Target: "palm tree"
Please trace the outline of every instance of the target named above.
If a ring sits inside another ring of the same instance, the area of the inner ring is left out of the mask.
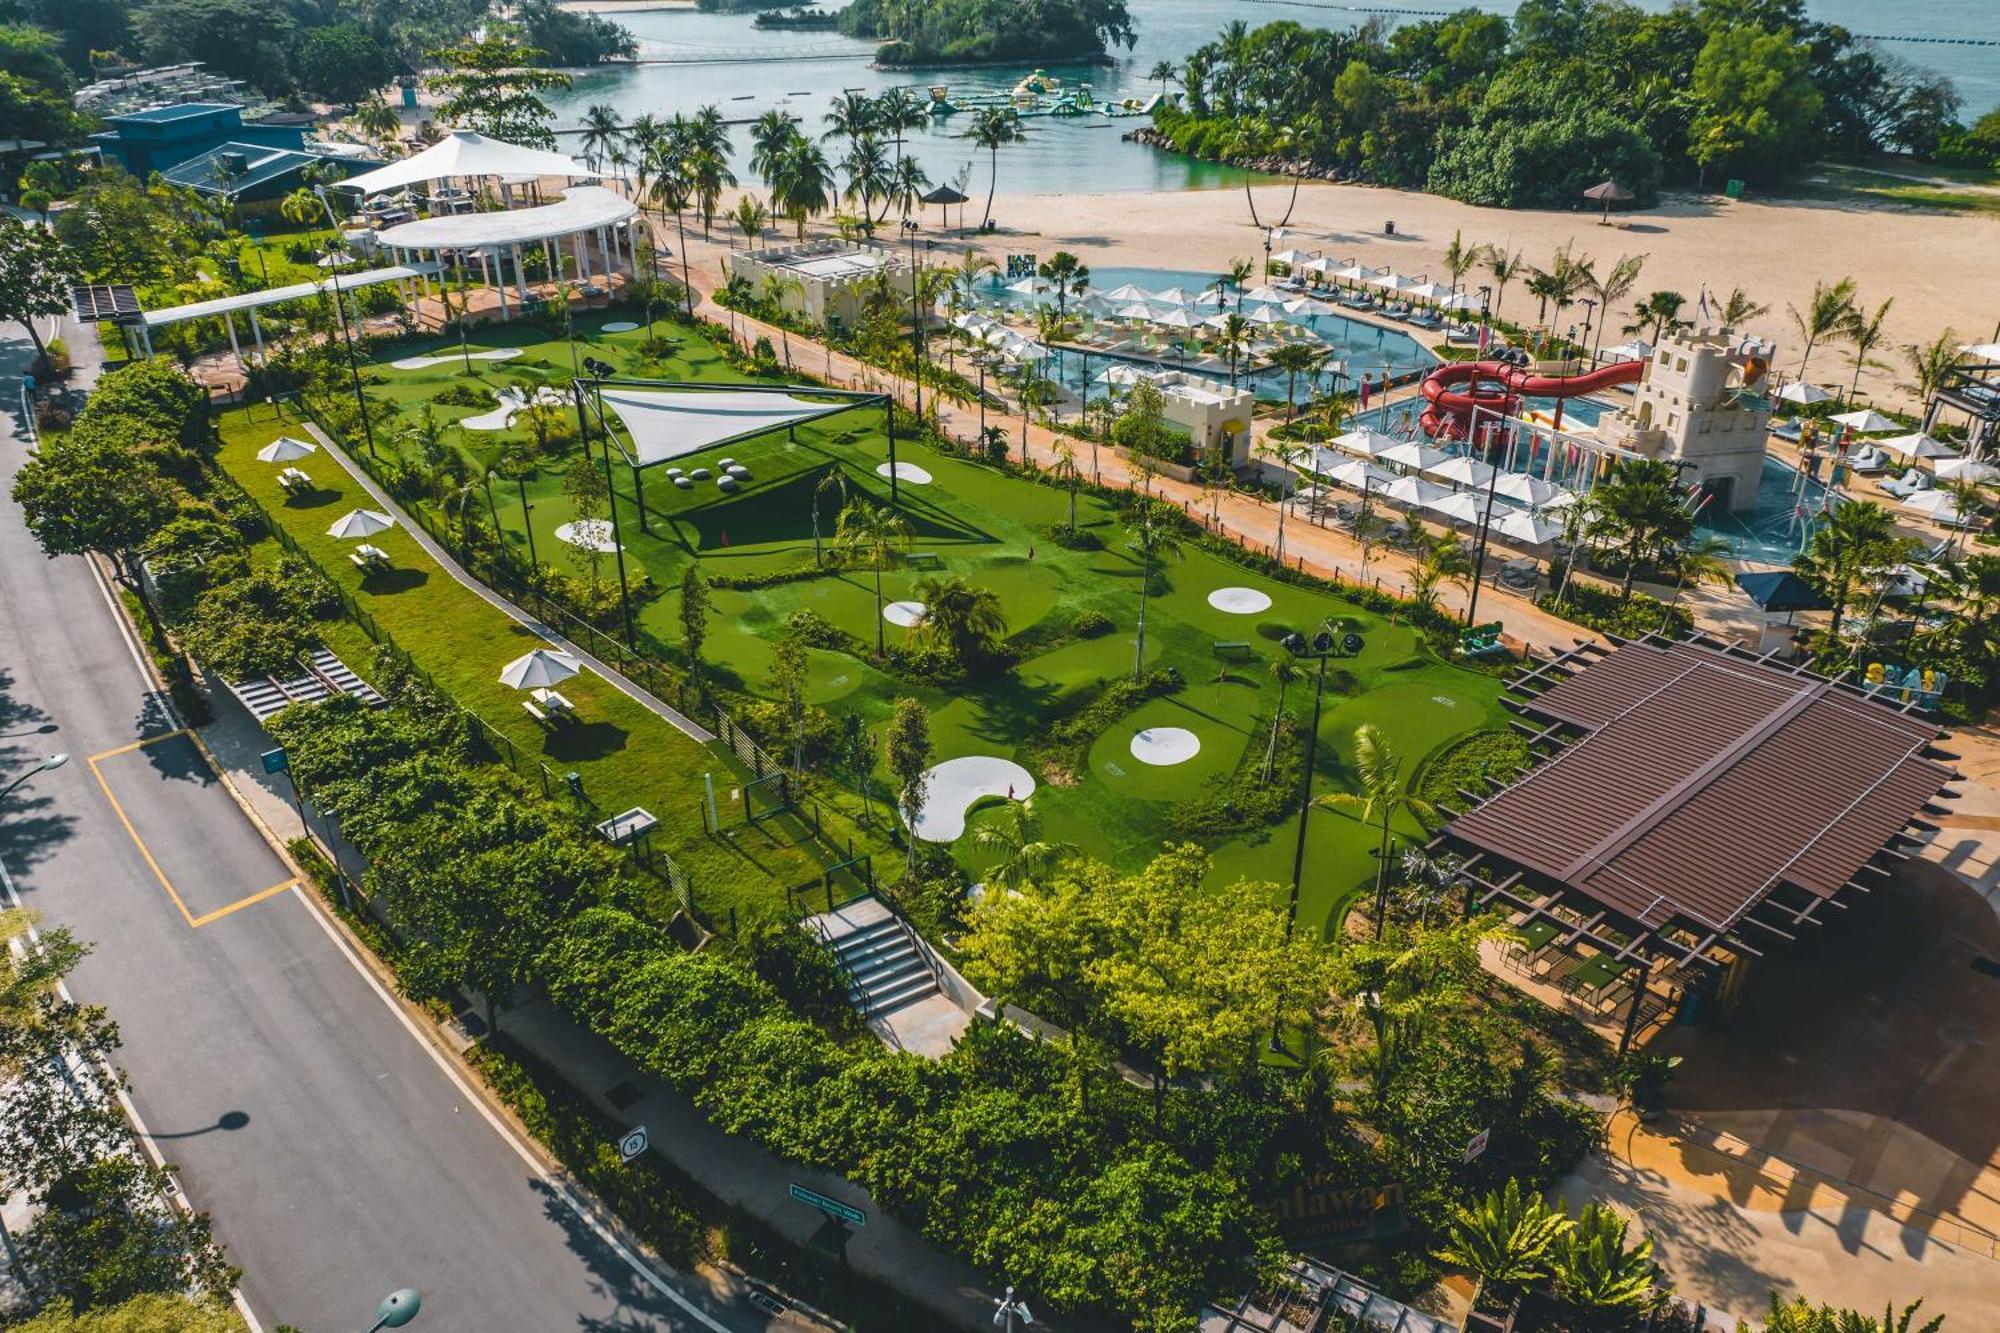
[[[1820,339],[1836,333],[1844,327],[1853,311],[1856,290],[1853,278],[1844,278],[1835,283],[1816,282],[1812,296],[1804,312],[1794,306],[1787,306],[1789,317],[1804,345],[1797,376],[1803,380],[1812,350]]]
[[[803,229],[807,219],[823,211],[830,205],[833,182],[833,172],[824,152],[818,145],[796,134],[784,147],[775,165],[772,186],[774,207],[796,222],[798,238],[803,239]]]
[[[864,93],[858,90],[848,90],[835,97],[822,121],[829,127],[821,137],[822,141],[845,137],[851,152],[858,147],[863,139],[872,136],[877,127],[874,102]]]
[[[1077,492],[1080,479],[1075,450],[1066,437],[1059,437],[1054,447],[1054,466],[1052,470],[1059,481],[1066,482],[1069,496],[1068,509],[1068,531],[1071,538],[1075,537],[1077,529]]]
[[[1565,308],[1575,302],[1580,293],[1591,290],[1596,284],[1594,261],[1587,256],[1581,259],[1574,257],[1572,239],[1557,250],[1548,273],[1548,299],[1553,303],[1556,320],[1560,322]]]
[[[754,249],[756,242],[769,223],[769,212],[762,203],[746,192],[739,200],[730,216],[735,225],[744,237],[747,249]]]
[[[1721,321],[1723,325],[1734,328],[1739,327],[1750,320],[1760,318],[1770,312],[1769,304],[1755,302],[1741,287],[1733,288],[1721,304]]]
[[[1483,253],[1482,247],[1478,245],[1466,246],[1462,240],[1462,231],[1455,230],[1453,238],[1443,255],[1443,264],[1450,276],[1454,290],[1460,286],[1466,274],[1480,263]]]
[[[819,515],[819,502],[822,494],[832,492],[837,495],[841,511],[847,507],[849,500],[845,471],[840,467],[834,464],[819,479],[813,489],[811,516],[815,547],[815,567],[823,564],[823,554],[820,538]]]
[[[666,127],[655,114],[647,113],[637,117],[626,126],[624,133],[626,161],[633,169],[633,188],[631,197],[643,207],[649,193],[651,174],[660,158],[666,137]]]
[[[1473,1273],[1481,1289],[1489,1283],[1504,1289],[1519,1288],[1546,1276],[1552,1249],[1573,1223],[1539,1196],[1523,1190],[1518,1180],[1510,1178],[1505,1186],[1471,1206],[1459,1205],[1447,1226],[1447,1244],[1436,1252],[1437,1259]]]
[[[882,575],[911,545],[911,533],[905,521],[891,510],[857,499],[841,510],[832,547],[839,558],[863,564],[873,570],[876,608],[877,657],[886,653],[883,611],[884,599]]]
[[[1886,337],[1885,322],[1894,302],[1894,297],[1884,300],[1871,316],[1866,314],[1861,306],[1854,306],[1839,332],[1852,347],[1851,358],[1854,368],[1848,399],[1851,404],[1858,392],[1858,379],[1864,368],[1870,365],[1881,365],[1870,361],[1870,354],[1883,343]]]
[[[1662,631],[1665,632],[1684,590],[1690,585],[1698,587],[1704,584],[1730,586],[1734,572],[1727,561],[1729,545],[1719,538],[1704,536],[1687,541],[1674,554],[1676,577],[1674,592],[1662,620]]]
[[[840,169],[847,175],[847,184],[842,196],[851,203],[858,201],[862,215],[873,224],[873,202],[879,196],[887,196],[891,179],[888,161],[880,142],[870,135],[859,140],[841,162]]]
[[[310,226],[322,211],[320,201],[312,190],[301,187],[286,194],[279,204],[280,215],[287,221],[299,226]]]
[[[930,124],[930,115],[926,104],[907,89],[899,86],[891,88],[875,99],[873,106],[875,131],[890,136],[894,149],[895,168],[899,169],[904,159],[903,148],[907,131],[925,128]]]
[[[1627,1248],[1628,1222],[1607,1205],[1587,1204],[1570,1227],[1557,1236],[1548,1254],[1556,1297],[1585,1315],[1590,1325],[1629,1327],[1634,1320],[1664,1303],[1667,1297],[1658,1267],[1652,1262],[1653,1242],[1646,1238]]]
[[[989,588],[974,585],[958,574],[926,577],[917,588],[916,597],[926,609],[912,637],[943,650],[963,666],[974,665],[990,656],[997,641],[1005,636],[1008,627],[1004,609],[998,595]]]
[[[1139,554],[1141,567],[1139,583],[1140,596],[1134,676],[1135,682],[1143,677],[1146,627],[1146,610],[1150,584],[1156,565],[1164,560],[1181,558],[1182,552],[1180,538],[1173,528],[1167,510],[1152,500],[1141,500],[1127,524],[1128,546]]]
[[[1230,260],[1223,274],[1218,277],[1217,284],[1218,289],[1232,289],[1240,293],[1248,279],[1256,270],[1249,259],[1238,257]]]
[[[1038,266],[1037,275],[1048,282],[1057,302],[1058,325],[1066,318],[1066,304],[1072,295],[1080,295],[1088,288],[1089,270],[1072,252],[1058,250]]]
[[[365,101],[357,108],[353,118],[357,128],[381,145],[392,144],[400,133],[402,127],[399,112],[385,100],[378,96]]]
[[[1897,564],[1903,555],[1906,543],[1895,535],[1895,517],[1884,507],[1871,501],[1851,501],[1837,507],[1814,533],[1806,551],[1794,560],[1794,569],[1811,583],[1832,603],[1832,631],[1838,637],[1840,622],[1857,587]]]
[[[1694,518],[1680,490],[1675,469],[1666,461],[1647,458],[1631,458],[1620,461],[1610,475],[1592,491],[1591,535],[1618,544],[1626,559],[1620,600],[1630,599],[1639,564],[1649,556],[1656,556],[1689,539],[1695,528]]]
[[[791,365],[787,322],[784,318],[783,302],[787,296],[796,293],[803,297],[803,284],[798,280],[775,270],[766,273],[758,286],[758,295],[772,313],[781,333],[784,360],[788,370]]]
[[[1026,887],[1032,887],[1048,876],[1065,861],[1081,854],[1081,850],[1075,843],[1045,840],[1042,836],[1041,823],[1028,800],[1010,802],[999,820],[978,826],[974,832],[974,843],[977,848],[998,852],[1002,858],[983,872],[983,882],[991,888],[1017,892]]]
[[[775,179],[779,163],[790,145],[801,137],[795,120],[786,111],[772,110],[764,113],[753,123],[750,132],[751,151],[749,165],[768,189],[775,189]]]
[[[1914,379],[1912,386],[1919,395],[1923,412],[1927,420],[1933,400],[1949,381],[1960,359],[1958,335],[1948,326],[1930,344],[1906,344],[1903,350]]]
[[[1278,734],[1284,711],[1285,699],[1289,686],[1303,678],[1303,670],[1292,656],[1285,654],[1273,658],[1269,667],[1269,673],[1278,686],[1279,694],[1273,710],[1273,717],[1263,767],[1263,777],[1268,782],[1274,774]]]
[[[1315,799],[1317,806],[1352,813],[1364,824],[1380,824],[1375,896],[1375,936],[1380,939],[1385,925],[1392,822],[1397,814],[1407,814],[1423,824],[1437,817],[1436,807],[1406,789],[1401,760],[1381,731],[1371,723],[1357,728],[1354,773],[1358,791],[1328,793]]]
[[[1010,109],[986,107],[976,110],[970,128],[961,136],[975,142],[976,146],[989,151],[990,163],[989,192],[982,218],[982,231],[990,221],[992,203],[997,185],[997,153],[999,147],[1022,140],[1025,132],[1018,119]]]
[[[916,209],[924,193],[932,182],[916,158],[912,156],[902,156],[896,163],[892,171],[889,186],[889,196],[898,207],[902,216],[906,218]]]
[[[1159,82],[1161,86],[1161,96],[1165,97],[1168,84],[1180,81],[1176,67],[1170,62],[1163,60],[1157,62],[1149,72],[1148,78]]]
[[[1522,253],[1517,250],[1510,254],[1504,247],[1489,247],[1485,250],[1487,270],[1495,281],[1495,298],[1491,313],[1497,319],[1507,286],[1526,271]]]
[[[692,284],[688,277],[688,261],[684,222],[684,213],[693,200],[693,187],[686,174],[684,161],[678,154],[674,138],[670,133],[657,145],[653,154],[652,179],[649,189],[649,200],[674,215],[682,264],[687,311],[692,316]]]
[[[1426,609],[1436,609],[1439,589],[1444,582],[1463,582],[1472,568],[1460,533],[1449,529],[1434,533],[1419,522],[1412,521],[1409,526],[1410,551],[1414,564],[1411,577],[1410,596],[1415,604]]]
[[[1622,332],[1633,335],[1643,332],[1650,326],[1652,332],[1652,341],[1656,347],[1669,326],[1680,326],[1679,313],[1685,306],[1685,297],[1680,293],[1669,290],[1654,291],[1633,307],[1634,322],[1623,327]]]
[[[606,158],[622,146],[625,130],[616,108],[607,104],[593,104],[587,108],[583,118],[580,145],[586,161],[600,171]]]
[[[1285,552],[1285,524],[1291,498],[1295,493],[1298,477],[1297,464],[1313,451],[1301,442],[1283,440],[1268,436],[1255,447],[1261,456],[1277,463],[1283,473],[1274,546],[1274,558],[1282,564]]]
[[[1230,311],[1225,315],[1223,324],[1216,336],[1215,340],[1228,357],[1230,371],[1229,380],[1231,386],[1235,386],[1240,354],[1247,349],[1254,328],[1246,318],[1236,311]]]
[[[737,184],[737,179],[729,168],[726,156],[712,148],[704,146],[695,149],[687,158],[686,165],[688,180],[696,198],[702,218],[704,239],[710,238],[723,191]]]
[[[1267,362],[1274,369],[1285,371],[1287,378],[1287,424],[1295,417],[1295,393],[1297,377],[1302,373],[1310,376],[1331,353],[1331,348],[1304,342],[1289,342],[1280,345],[1271,352]]]
[[[1601,345],[1605,326],[1609,324],[1611,312],[1615,304],[1624,300],[1634,287],[1647,256],[1643,254],[1634,256],[1621,255],[1607,275],[1600,279],[1593,274],[1587,286],[1598,297],[1602,314],[1592,348],[1592,360]]]

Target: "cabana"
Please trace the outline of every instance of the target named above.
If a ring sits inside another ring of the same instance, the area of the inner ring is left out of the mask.
[[[600,185],[572,187],[557,203],[505,211],[445,215],[402,224],[377,233],[377,244],[399,254],[419,257],[428,250],[441,262],[444,251],[477,254],[482,271],[498,294],[503,318],[510,316],[501,257],[511,257],[520,306],[531,300],[521,260],[523,246],[542,245],[552,277],[560,273],[558,242],[569,241],[580,281],[588,285],[593,277],[589,240],[594,240],[600,260],[598,272],[608,290],[612,272],[621,261],[620,233],[624,233],[622,260],[629,268],[634,262],[630,222],[640,213],[635,203]]]

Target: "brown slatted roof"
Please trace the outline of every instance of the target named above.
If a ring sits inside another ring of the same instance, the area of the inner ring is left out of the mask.
[[[1576,891],[1650,930],[1681,922],[1727,930],[1782,882],[1830,898],[1945,785],[1950,772],[1920,754],[1939,734],[1935,727],[1823,680],[1695,644],[1650,642],[1626,644],[1543,693],[1531,710],[1586,731],[1587,735],[1449,827],[1450,836]]]

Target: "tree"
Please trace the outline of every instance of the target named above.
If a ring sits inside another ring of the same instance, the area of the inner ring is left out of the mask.
[[[1678,328],[1681,323],[1679,316],[1687,300],[1679,291],[1659,290],[1651,293],[1633,307],[1634,322],[1625,326],[1622,331],[1634,335],[1644,332],[1650,327],[1652,343],[1657,347],[1670,327]]]
[[[836,762],[854,784],[863,801],[862,824],[872,826],[872,791],[875,756],[873,745],[860,715],[850,709],[841,718],[841,736],[835,755]]]
[[[702,649],[705,642],[710,601],[708,587],[700,572],[698,563],[690,562],[683,571],[680,583],[679,616],[683,645],[687,654],[691,679],[699,689],[703,662]]]
[[[1605,327],[1609,324],[1614,306],[1625,298],[1634,287],[1647,256],[1643,254],[1632,256],[1621,255],[1608,273],[1602,278],[1592,276],[1588,288],[1595,293],[1600,302],[1597,334],[1592,346],[1593,360],[1597,349],[1601,347]]]
[[[746,249],[753,249],[769,223],[769,212],[762,203],[746,192],[739,200],[731,215],[731,219],[745,239]]]
[[[1410,553],[1414,563],[1410,586],[1411,601],[1430,612],[1437,609],[1439,587],[1446,582],[1462,583],[1471,573],[1471,563],[1461,535],[1455,530],[1446,529],[1435,533],[1412,519],[1409,525]]]
[[[1797,377],[1804,378],[1808,361],[1816,343],[1821,339],[1836,334],[1848,324],[1854,312],[1856,289],[1852,278],[1844,278],[1835,283],[1816,282],[1812,296],[1804,310],[1788,305],[1789,318],[1803,345]]]
[[[1065,861],[1082,854],[1076,843],[1043,839],[1040,819],[1027,799],[1009,802],[998,819],[978,826],[974,832],[974,845],[981,850],[997,853],[1001,858],[982,873],[982,881],[990,890],[1018,891],[1041,882]]]
[[[1483,246],[1476,245],[1468,246],[1464,244],[1461,230],[1455,230],[1453,238],[1442,256],[1444,266],[1451,278],[1453,289],[1459,288],[1467,274],[1479,264],[1484,254]]]
[[[36,349],[36,364],[46,361],[48,352],[34,320],[63,314],[69,310],[69,285],[79,277],[77,259],[47,227],[20,220],[9,214],[0,214],[0,322],[19,322],[29,334]]]
[[[1401,759],[1379,729],[1372,724],[1365,724],[1356,731],[1354,769],[1357,791],[1329,793],[1316,798],[1315,805],[1354,814],[1363,824],[1379,823],[1375,900],[1375,936],[1381,939],[1386,920],[1392,822],[1398,814],[1407,814],[1422,824],[1437,818],[1435,806],[1405,788]]]
[[[438,111],[444,121],[470,127],[492,138],[553,150],[557,145],[549,124],[555,114],[540,94],[568,88],[573,80],[566,72],[535,67],[547,53],[523,42],[520,29],[505,23],[487,23],[480,38],[429,52],[428,57],[442,72],[426,80],[443,97]]]
[[[1527,270],[1521,252],[1517,250],[1510,253],[1503,247],[1487,247],[1487,270],[1495,281],[1495,297],[1491,312],[1497,319],[1507,287]]]
[[[774,649],[769,672],[769,682],[777,694],[781,722],[792,743],[792,768],[795,776],[802,774],[807,713],[805,694],[809,673],[809,661],[804,640],[797,634],[788,632],[780,638]]]
[[[574,512],[578,536],[596,536],[598,530],[606,527],[603,521],[608,511],[610,495],[604,473],[587,449],[578,454],[564,470],[562,484],[563,492]],[[572,558],[586,570],[593,587],[598,583],[600,567],[604,553],[597,540],[579,540],[569,544]]]
[[[32,1224],[17,1237],[19,1257],[50,1305],[76,1313],[125,1302],[140,1295],[191,1293],[204,1301],[226,1301],[240,1275],[215,1242],[207,1215],[182,1213],[167,1202],[174,1188],[167,1172],[128,1154],[113,1153],[67,1178],[59,1199],[38,1195],[42,1209]]]
[[[1447,1243],[1436,1252],[1438,1260],[1471,1271],[1482,1287],[1488,1284],[1511,1291],[1542,1278],[1548,1271],[1551,1252],[1572,1224],[1568,1218],[1511,1177],[1502,1189],[1491,1192],[1474,1206],[1459,1205],[1447,1227]]]
[[[833,98],[823,120],[828,128],[821,136],[822,141],[845,138],[851,152],[859,148],[863,141],[873,136],[877,127],[874,100],[858,89],[848,89]]]
[[[1640,564],[1650,558],[1656,559],[1692,535],[1696,524],[1679,487],[1677,474],[1672,465],[1662,460],[1637,458],[1621,460],[1609,476],[1592,491],[1591,535],[1621,547],[1625,564],[1621,587],[1621,600],[1629,600]]]
[[[1293,421],[1296,411],[1296,382],[1300,374],[1311,376],[1330,354],[1330,349],[1303,342],[1285,342],[1273,349],[1268,357],[1269,367],[1285,372],[1287,389],[1286,399],[1287,405],[1286,422]]]
[[[824,211],[832,200],[833,172],[824,152],[818,145],[795,134],[779,152],[772,169],[771,185],[774,209],[796,223],[798,236],[802,239],[806,220]]]
[[[832,546],[836,559],[862,564],[874,572],[875,610],[878,657],[887,652],[883,616],[884,597],[882,575],[912,543],[908,524],[891,510],[857,498],[841,510]]]
[[[1303,671],[1291,655],[1280,655],[1271,660],[1269,673],[1278,686],[1278,697],[1274,705],[1272,721],[1263,767],[1264,780],[1269,781],[1275,770],[1278,736],[1284,716],[1285,699],[1290,685],[1303,678]]]
[[[916,597],[926,607],[914,637],[945,652],[963,668],[972,668],[992,658],[997,642],[1007,634],[1007,623],[1004,606],[991,588],[976,586],[959,575],[927,576],[917,587]]]
[[[1842,619],[1858,586],[1882,574],[1902,560],[1907,544],[1895,534],[1895,518],[1886,508],[1872,501],[1850,501],[1837,507],[1814,532],[1807,550],[1794,560],[1794,569],[1832,603],[1831,627],[1837,638]]]
[[[1740,286],[1731,290],[1721,303],[1721,321],[1725,327],[1739,328],[1750,320],[1760,318],[1769,313],[1770,305],[1754,301]]]
[[[302,90],[330,104],[357,104],[389,83],[395,72],[393,54],[369,32],[352,23],[344,22],[310,29],[299,42],[293,58],[294,74]]]
[[[1549,1252],[1549,1264],[1556,1296],[1591,1322],[1615,1320],[1620,1327],[1663,1304],[1667,1298],[1658,1267],[1652,1262],[1653,1243],[1649,1238],[1627,1247],[1628,1222],[1609,1206],[1591,1202],[1555,1240]]]
[[[1927,414],[1938,393],[1946,386],[1961,357],[1958,336],[1952,328],[1946,328],[1928,344],[1906,344],[1902,350],[1913,377],[1912,387],[1918,394],[1923,410]]]
[[[1663,617],[1663,633],[1687,587],[1708,584],[1726,587],[1731,586],[1734,571],[1728,562],[1730,548],[1724,540],[1712,537],[1697,537],[1683,544],[1674,552],[1675,590]]]
[[[605,162],[621,149],[625,141],[626,131],[616,108],[608,104],[599,103],[588,106],[582,120],[582,133],[579,146],[587,162],[600,169]]]
[[[1848,398],[1851,404],[1858,392],[1858,380],[1864,368],[1881,363],[1870,362],[1870,356],[1886,339],[1886,320],[1894,302],[1894,298],[1887,298],[1869,315],[1858,303],[1851,311],[1839,331],[1852,348],[1851,357],[1854,369]]]
[[[1058,320],[1066,319],[1067,302],[1072,296],[1081,295],[1089,286],[1089,269],[1071,252],[1058,250],[1038,266],[1038,276],[1049,283],[1056,300]]]
[[[1713,166],[1752,175],[1781,172],[1791,165],[1812,160],[1814,126],[1823,102],[1810,71],[1810,49],[1788,30],[1769,32],[1744,23],[1715,28],[1694,62],[1690,92],[1699,108],[1689,127],[1689,155],[1704,171]]]
[[[972,140],[977,147],[988,151],[990,162],[989,191],[982,217],[982,231],[990,221],[992,204],[997,185],[997,154],[1000,147],[1020,141],[1025,137],[1025,131],[1012,109],[986,107],[975,110],[971,126],[961,137]]]
[[[914,872],[917,836],[915,825],[926,801],[932,750],[927,709],[919,700],[905,697],[896,700],[883,737],[883,759],[895,785],[897,806],[907,829],[907,870]]]
[[[1068,494],[1068,515],[1067,528],[1069,536],[1074,540],[1077,530],[1077,497],[1080,481],[1080,476],[1075,449],[1066,438],[1058,438],[1054,448],[1054,463],[1052,471],[1057,480],[1065,484]]]
[[[1236,384],[1239,357],[1247,350],[1255,327],[1238,311],[1231,310],[1224,315],[1223,322],[1214,339],[1218,349],[1227,356],[1229,368],[1229,382],[1232,387]]]
[[[1945,1323],[1944,1315],[1935,1316],[1919,1326],[1915,1323],[1923,1303],[1920,1299],[1898,1311],[1893,1304],[1886,1305],[1880,1320],[1850,1309],[1840,1310],[1824,1305],[1815,1307],[1802,1295],[1786,1303],[1774,1290],[1764,1333],[1939,1333]]]
[[[1127,522],[1127,546],[1140,555],[1139,606],[1133,680],[1138,681],[1144,677],[1146,627],[1146,610],[1149,590],[1157,567],[1163,561],[1180,559],[1182,552],[1180,537],[1172,525],[1174,520],[1169,511],[1157,502],[1141,500]]]
[[[116,1305],[80,1312],[47,1308],[26,1322],[13,1325],[14,1333],[240,1333],[243,1325],[238,1315],[224,1300],[213,1298],[191,1299],[177,1292],[140,1294]]]

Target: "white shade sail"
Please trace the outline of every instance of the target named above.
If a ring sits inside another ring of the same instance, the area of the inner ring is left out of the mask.
[[[1414,441],[1405,441],[1376,455],[1383,462],[1421,472],[1428,471],[1446,461],[1447,457],[1442,451]]]
[[[340,539],[364,538],[379,534],[396,525],[393,516],[377,511],[363,508],[350,511],[332,524],[327,531],[329,536]]]
[[[317,451],[318,447],[315,443],[289,436],[282,436],[258,450],[256,457],[261,462],[292,462],[306,457]]]
[[[622,421],[629,435],[634,466],[647,467],[768,431],[829,416],[855,406],[853,400],[813,401],[786,393],[745,390],[652,390],[607,388],[601,392],[602,403]]]
[[[1494,470],[1490,465],[1470,457],[1459,456],[1423,470],[1425,475],[1439,481],[1474,487],[1484,487],[1493,476]]]
[[[1469,524],[1476,524],[1480,521],[1483,510],[1481,498],[1465,492],[1459,492],[1425,502],[1421,506],[1426,511],[1454,521]]]
[[[1557,539],[1564,529],[1561,523],[1522,510],[1511,510],[1495,518],[1490,531],[1509,540],[1531,546],[1545,545]]]
[[[581,661],[572,654],[551,649],[536,649],[506,664],[499,675],[500,683],[516,689],[549,688],[578,674],[581,669]]]
[[[1400,445],[1402,440],[1366,426],[1362,426],[1336,437],[1333,441],[1333,446],[1348,453],[1365,457],[1378,456]]]
[[[435,145],[379,169],[348,178],[340,186],[356,189],[365,194],[377,194],[433,180],[461,177],[555,176],[589,178],[608,175],[562,154],[493,139],[471,130],[455,130]]]
[[[1877,447],[1913,459],[1950,459],[1959,457],[1960,451],[1923,433],[1911,433],[1874,442]]]
[[[1386,498],[1408,506],[1424,506],[1449,494],[1446,488],[1414,476],[1402,476],[1390,484],[1384,491]]]

